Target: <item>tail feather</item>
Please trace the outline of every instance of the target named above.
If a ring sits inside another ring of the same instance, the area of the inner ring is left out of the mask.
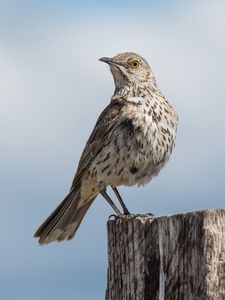
[[[73,238],[80,225],[80,224],[82,221],[84,216],[96,197],[95,197],[90,200],[91,201],[86,202],[83,206],[78,209],[69,223],[64,229],[64,230],[60,236],[58,237],[58,241],[67,240],[69,240]]]
[[[73,189],[51,214],[43,223],[37,230],[34,235],[35,237],[39,237],[39,241],[40,245],[49,243],[57,240],[60,241],[70,239],[73,237],[79,226],[82,220],[88,209],[93,202],[95,197],[89,200],[83,205],[78,207],[80,196],[80,189]]]

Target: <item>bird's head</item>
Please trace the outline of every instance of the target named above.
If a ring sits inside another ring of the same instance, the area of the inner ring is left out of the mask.
[[[138,54],[130,52],[126,52],[124,53],[120,53],[112,58],[107,57],[103,57],[98,60],[109,64],[112,74],[114,78],[116,88],[121,88],[128,85],[141,84],[147,84],[156,86],[156,82],[154,76],[150,67],[146,60]]]

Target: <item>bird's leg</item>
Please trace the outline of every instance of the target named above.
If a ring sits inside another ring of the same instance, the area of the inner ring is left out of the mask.
[[[123,209],[123,211],[125,215],[129,215],[130,213],[122,199],[121,195],[119,194],[118,190],[115,186],[111,186],[112,189],[120,203]]]
[[[122,214],[120,211],[109,196],[106,191],[106,188],[104,188],[99,191],[100,193],[105,199],[117,214],[117,215],[121,216]]]

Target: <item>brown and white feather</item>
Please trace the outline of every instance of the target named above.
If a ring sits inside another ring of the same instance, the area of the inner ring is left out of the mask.
[[[175,144],[178,117],[176,112],[166,99],[159,89],[151,69],[144,58],[135,53],[128,52],[119,54],[113,58],[102,58],[101,60],[109,64],[115,83],[115,91],[110,103],[103,111],[99,117],[82,153],[74,179],[69,194],[34,234],[41,244],[69,239],[73,237],[88,209],[102,188],[109,186],[132,185],[144,185],[157,175],[168,160]],[[138,67],[133,67],[133,61],[138,62]]]

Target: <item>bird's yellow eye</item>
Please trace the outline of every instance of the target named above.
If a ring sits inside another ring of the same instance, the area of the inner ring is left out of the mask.
[[[131,65],[133,69],[134,68],[138,68],[139,66],[139,61],[137,60],[133,60]]]

